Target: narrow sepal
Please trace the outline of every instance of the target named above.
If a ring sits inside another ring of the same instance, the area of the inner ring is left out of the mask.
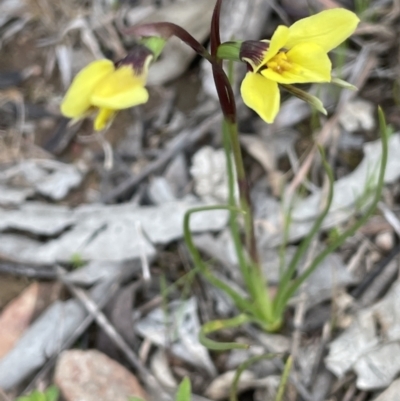
[[[210,39],[210,45],[211,55],[216,57],[218,49],[221,43],[220,32],[220,14],[222,2],[222,0],[217,0],[214,9],[211,22]]]
[[[327,112],[323,105],[322,101],[316,97],[294,86],[285,84],[280,85],[290,93],[295,96],[304,101],[308,103],[321,113],[327,116]]]
[[[336,85],[345,89],[353,90],[355,91],[359,89],[355,86],[346,81],[339,78],[333,77],[331,79],[331,83]]]

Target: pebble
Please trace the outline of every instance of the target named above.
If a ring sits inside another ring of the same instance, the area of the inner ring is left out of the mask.
[[[375,241],[376,245],[382,250],[386,252],[388,252],[392,250],[394,246],[394,236],[392,231],[385,231],[380,233],[376,235]]]
[[[104,354],[96,350],[69,350],[62,353],[58,360],[56,368],[54,381],[56,385],[60,390],[65,401],[126,401],[131,397],[137,397],[147,400],[148,396],[140,384],[135,376],[124,367]]]

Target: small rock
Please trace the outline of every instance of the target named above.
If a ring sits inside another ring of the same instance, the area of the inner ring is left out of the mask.
[[[277,395],[278,390],[280,381],[281,381],[281,377],[277,375],[271,375],[264,378],[265,379],[258,380],[257,388],[254,394],[254,401],[269,400],[275,400]],[[286,400],[286,398],[283,399]]]
[[[192,164],[190,171],[195,183],[195,191],[198,196],[204,200],[209,201],[226,201],[228,198],[228,178],[226,166],[226,157],[223,149],[216,150],[209,146],[205,146],[195,153],[192,159]]]
[[[162,386],[171,389],[177,389],[178,384],[171,371],[171,367],[165,350],[159,349],[153,356],[151,359],[151,370],[156,378]]]
[[[388,343],[370,351],[361,356],[354,365],[354,370],[357,375],[357,380],[356,384],[359,389],[367,391],[388,387],[399,373],[400,369],[400,362],[398,356],[400,352],[400,345],[397,343]]]
[[[34,193],[33,189],[29,188],[11,188],[7,186],[0,185],[0,205],[10,207],[8,206],[13,206],[22,204],[26,199],[26,198],[30,196]]]
[[[370,130],[374,128],[375,124],[373,115],[374,111],[374,105],[370,102],[366,101],[362,99],[356,99],[348,103],[346,107],[340,115],[338,119],[347,132],[354,132],[360,130]]]
[[[175,200],[174,194],[167,180],[163,177],[155,177],[151,182],[148,189],[148,194],[153,204],[163,204],[167,202],[171,202]]]
[[[169,183],[175,197],[178,198],[182,196],[189,182],[187,161],[184,155],[180,152],[167,167],[165,171],[164,177]]]
[[[66,401],[127,401],[129,397],[137,397],[148,400],[148,396],[139,383],[135,376],[124,367],[100,352],[96,350],[83,351],[79,350],[69,350],[62,353],[57,363],[55,375],[55,383],[61,390],[63,397]]]
[[[286,337],[282,335],[260,332],[259,331],[258,336],[259,341],[264,345],[269,352],[276,353],[285,353],[289,351],[291,344],[290,340]]]
[[[378,234],[377,235],[375,239],[375,242],[378,247],[384,251],[387,252],[393,249],[394,245],[394,236],[392,231],[385,231]]]
[[[207,397],[213,400],[220,400],[228,398],[230,393],[232,384],[236,373],[236,371],[228,371],[216,378],[210,385],[207,389],[205,393]],[[253,387],[255,383],[255,377],[253,373],[245,369],[241,374],[238,385],[238,393],[249,389]]]

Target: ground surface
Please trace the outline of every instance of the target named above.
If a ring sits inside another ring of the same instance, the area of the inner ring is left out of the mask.
[[[121,112],[107,131],[94,134],[90,118],[72,126],[59,112],[59,104],[74,75],[91,60],[106,57],[116,61],[130,50],[133,39],[123,34],[125,27],[149,20],[168,20],[181,24],[206,45],[214,0],[200,2],[188,0],[97,1],[1,0],[0,5],[0,390],[0,399],[11,400],[27,392],[56,384],[65,400],[123,400],[134,395],[149,399],[171,395],[184,376],[190,376],[194,397],[227,400],[234,372],[245,360],[272,352],[276,359],[264,359],[247,367],[240,380],[239,393],[243,400],[273,400],[288,354],[294,361],[284,400],[397,400],[400,368],[400,287],[398,283],[400,142],[400,4],[398,0],[344,1],[279,1],[273,6],[265,0],[225,0],[221,23],[223,40],[269,38],[278,24],[289,24],[314,12],[339,5],[356,11],[362,21],[354,36],[331,54],[335,73],[359,88],[354,92],[329,85],[303,87],[322,98],[329,115],[314,113],[308,105],[286,94],[276,122],[268,127],[237,98],[242,148],[251,188],[257,238],[262,264],[273,292],[279,279],[279,249],[289,258],[307,232],[321,203],[324,178],[314,147],[316,140],[324,146],[335,175],[335,200],[321,232],[310,247],[309,259],[360,216],[362,202],[368,204],[375,189],[373,177],[381,152],[376,106],[381,105],[392,133],[383,196],[372,218],[322,263],[288,308],[282,330],[271,335],[252,325],[222,331],[213,339],[251,344],[249,349],[209,353],[198,341],[200,326],[208,320],[231,317],[238,313],[229,299],[200,276],[192,276],[193,263],[183,240],[183,213],[194,205],[227,202],[225,160],[222,150],[220,110],[213,91],[210,67],[177,41],[170,44],[149,75],[150,101],[145,105]],[[226,212],[221,210],[197,215],[192,224],[195,243],[210,267],[233,288],[243,286],[228,233]],[[282,249],[284,198],[295,190],[299,191],[286,246]],[[235,69],[238,84],[245,73],[244,65]]]

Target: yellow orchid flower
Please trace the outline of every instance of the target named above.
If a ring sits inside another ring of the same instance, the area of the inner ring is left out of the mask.
[[[145,86],[149,65],[153,58],[153,53],[145,46],[137,45],[134,50],[125,58],[115,64],[109,60],[98,60],[91,63],[79,72],[74,79],[61,104],[61,111],[64,116],[77,120],[97,111],[94,123],[94,130],[99,131],[107,127],[112,121],[117,111],[139,105],[147,102],[149,96]]]
[[[241,92],[244,103],[250,108],[257,112],[262,119],[268,123],[273,122],[279,110],[280,104],[280,92],[277,84],[287,84],[321,82],[331,82],[331,63],[327,53],[348,38],[355,30],[359,21],[358,17],[353,13],[345,9],[336,8],[324,11],[312,16],[299,20],[290,27],[279,26],[273,35],[270,41],[264,41],[258,42],[263,51],[257,51],[254,42],[250,42],[246,49],[246,42],[242,43],[241,54],[241,59],[249,64],[250,70],[246,75],[241,86]]]

